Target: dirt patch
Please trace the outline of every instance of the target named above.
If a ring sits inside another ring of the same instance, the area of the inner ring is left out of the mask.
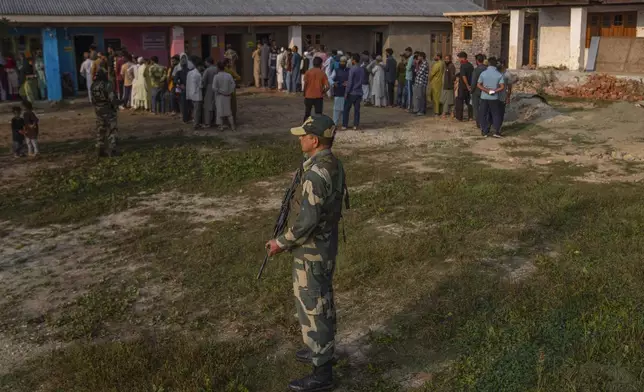
[[[30,343],[23,341],[18,341],[0,332],[0,376],[10,373],[11,369],[32,358],[42,355],[51,351],[64,348],[68,344],[59,342],[41,345]]]
[[[425,222],[420,222],[410,221],[403,224],[396,223],[386,224],[379,224],[374,220],[370,220],[368,223],[372,225],[379,231],[385,234],[398,237],[402,237],[409,234],[416,234],[424,230],[428,227]]]
[[[146,207],[151,208],[157,211],[162,211],[185,214],[191,222],[198,223],[206,223],[214,221],[224,221],[238,216],[245,212],[252,210],[267,211],[271,211],[278,210],[281,204],[281,200],[279,197],[269,196],[265,197],[237,196],[221,198],[213,198],[196,195],[185,194],[177,192],[167,192],[150,196],[141,200],[141,204]]]

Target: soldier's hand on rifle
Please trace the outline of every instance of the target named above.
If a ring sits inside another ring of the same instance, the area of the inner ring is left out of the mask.
[[[269,256],[273,256],[280,253],[284,251],[278,244],[276,240],[274,239],[273,239],[266,243],[266,247]]]

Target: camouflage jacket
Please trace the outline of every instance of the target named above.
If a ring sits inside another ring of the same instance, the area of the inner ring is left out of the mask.
[[[97,110],[100,109],[104,110],[109,109],[117,110],[118,104],[117,99],[114,93],[113,83],[107,81],[95,81],[91,86],[90,91],[92,98],[92,102]]]
[[[287,231],[276,239],[282,249],[292,250],[295,257],[302,257],[306,254],[315,253],[323,258],[318,261],[334,259],[337,253],[338,231],[338,226],[341,216],[346,187],[344,170],[342,164],[333,154],[330,150],[326,149],[319,152],[304,162],[302,179],[292,201],[291,211],[298,213],[291,214]],[[317,252],[311,252],[311,248],[317,250]]]

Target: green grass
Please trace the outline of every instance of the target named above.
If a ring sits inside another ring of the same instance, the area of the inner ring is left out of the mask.
[[[644,387],[644,311],[644,236],[644,207],[641,202],[642,184],[588,184],[570,180],[593,168],[562,164],[548,165],[544,173],[535,169],[497,170],[473,163],[470,156],[444,160],[446,173],[406,173],[362,163],[357,157],[375,151],[355,151],[345,162],[350,185],[373,181],[374,187],[352,194],[352,209],[344,214],[347,242],[340,245],[335,281],[342,333],[362,324],[384,326],[360,340],[369,346],[364,364],[343,357],[336,368],[339,381],[348,391],[369,392],[403,391],[400,381],[412,373],[432,373],[432,379],[417,391],[641,391]],[[139,228],[120,240],[112,276],[40,322],[60,332],[52,338],[38,324],[27,327],[42,341],[71,340],[70,346],[32,359],[0,380],[9,391],[25,391],[282,391],[289,379],[305,374],[307,368],[294,362],[293,352],[302,342],[294,317],[289,255],[273,258],[261,282],[254,281],[276,213],[250,210],[224,222],[197,224],[178,214],[154,214],[150,225]],[[88,167],[83,165],[41,173],[34,186],[36,199],[13,204],[23,211],[35,205],[49,210],[38,216],[40,222],[61,207],[45,205],[56,200],[79,203],[87,212],[68,214],[68,219],[89,219],[116,208],[98,208],[92,201],[105,193],[123,209],[122,201],[139,192],[166,189],[224,194],[246,188],[253,180],[287,172],[297,160],[296,150],[269,143],[242,151],[227,150],[201,154],[191,147],[152,149]],[[390,224],[416,228],[395,237],[379,228]],[[133,272],[117,268],[119,261],[141,266]],[[532,265],[531,273],[521,275],[516,269]]]

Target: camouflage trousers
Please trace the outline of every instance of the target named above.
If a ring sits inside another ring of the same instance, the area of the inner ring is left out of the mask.
[[[336,321],[336,315],[333,294],[332,280],[335,267],[335,260],[329,260],[323,261],[321,256],[308,253],[301,255],[295,255],[293,266],[293,286],[298,319],[301,326],[301,330],[304,343],[308,346],[312,353],[312,362],[314,366],[322,366],[333,358],[335,347]]]
[[[100,108],[96,108],[96,148],[106,152],[110,152],[116,149],[117,135],[117,114],[115,110]]]

